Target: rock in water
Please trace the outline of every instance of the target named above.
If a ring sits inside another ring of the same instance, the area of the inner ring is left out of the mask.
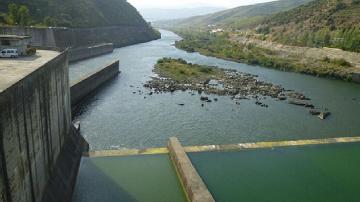
[[[210,99],[208,97],[202,96],[200,98],[201,101],[208,101]]]
[[[332,114],[329,112],[321,112],[318,117],[322,120],[324,120],[329,116]]]
[[[321,112],[313,109],[308,111],[310,112],[309,113],[312,115],[316,115],[317,116],[321,114]]]

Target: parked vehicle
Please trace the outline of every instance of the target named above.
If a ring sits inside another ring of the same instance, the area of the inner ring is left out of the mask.
[[[1,51],[0,54],[0,58],[15,58],[19,57],[19,55],[17,49],[5,49]]]

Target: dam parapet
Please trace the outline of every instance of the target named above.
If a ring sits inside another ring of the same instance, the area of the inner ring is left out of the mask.
[[[5,202],[10,201],[70,201],[82,153],[88,149],[88,144],[75,129],[71,121],[71,108],[68,69],[68,51],[61,52],[40,50],[34,56],[12,59],[1,59],[0,74],[0,156],[1,163],[0,170],[0,199]]]
[[[103,44],[99,44],[94,46],[84,47],[74,48],[69,50],[69,63],[78,61],[94,57],[113,52],[114,48],[112,43],[107,43]]]

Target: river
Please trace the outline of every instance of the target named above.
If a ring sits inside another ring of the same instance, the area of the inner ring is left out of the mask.
[[[200,145],[266,141],[306,139],[360,135],[360,85],[341,81],[316,77],[227,61],[194,53],[188,53],[173,47],[174,42],[182,38],[169,31],[161,30],[162,38],[151,42],[115,49],[113,53],[75,63],[70,65],[70,79],[74,80],[114,60],[120,60],[121,75],[107,84],[83,103],[75,118],[81,121],[82,134],[90,144],[92,150],[99,150],[129,148],[165,147],[168,137],[177,136],[184,145]],[[163,57],[183,58],[189,62],[235,69],[239,71],[258,75],[260,80],[266,81],[281,85],[286,88],[300,92],[311,98],[313,104],[329,110],[332,114],[327,120],[323,121],[309,114],[304,108],[271,99],[262,100],[269,108],[260,107],[255,104],[255,100],[244,100],[238,105],[228,97],[210,96],[219,98],[218,102],[209,103],[201,107],[200,95],[193,96],[188,92],[181,92],[147,95],[150,91],[144,88],[143,84],[154,76],[152,69],[157,60]]]

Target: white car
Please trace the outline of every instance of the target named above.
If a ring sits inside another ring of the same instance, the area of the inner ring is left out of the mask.
[[[15,58],[19,57],[19,55],[17,49],[5,49],[1,51],[0,54],[0,58]]]

